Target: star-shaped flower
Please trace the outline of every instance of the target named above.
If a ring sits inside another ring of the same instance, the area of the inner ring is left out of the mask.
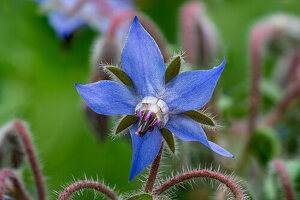
[[[208,140],[200,124],[194,120],[187,113],[202,107],[208,102],[212,94],[218,79],[221,74],[225,64],[225,59],[221,65],[210,70],[201,70],[184,72],[167,81],[166,68],[162,55],[157,45],[154,40],[141,25],[135,16],[122,53],[121,61],[124,73],[127,78],[123,83],[132,83],[125,85],[111,81],[98,81],[100,82],[84,85],[75,84],[77,90],[92,110],[100,114],[107,115],[129,115],[133,117],[134,122],[130,130],[132,140],[133,154],[130,177],[129,182],[147,167],[154,160],[158,153],[162,142],[162,130],[166,129],[173,133],[182,140],[189,141],[199,141],[217,153],[224,156],[230,157],[234,156],[216,144]]]

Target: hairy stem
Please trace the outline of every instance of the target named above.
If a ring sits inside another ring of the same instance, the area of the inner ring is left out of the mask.
[[[287,86],[289,86],[295,84],[299,78],[300,59],[300,49],[296,49],[293,53],[290,62],[290,68],[288,74],[288,78],[287,76],[288,81]]]
[[[254,27],[251,33],[250,43],[251,65],[251,86],[249,98],[249,113],[247,125],[247,134],[245,140],[245,147],[242,151],[239,161],[237,165],[238,170],[244,170],[247,163],[248,156],[247,155],[250,150],[250,143],[253,131],[254,131],[257,125],[256,122],[256,117],[258,113],[259,109],[260,101],[260,82],[261,78],[262,58],[262,48],[265,40],[269,37],[273,30],[269,27],[264,25],[265,24],[261,24],[255,27]]]
[[[197,171],[192,171],[184,173],[174,177],[167,181],[163,183],[153,191],[153,194],[159,195],[166,191],[177,184],[178,184],[185,181],[196,178],[209,178],[217,180],[223,183],[230,189],[234,196],[236,200],[241,200],[245,199],[243,193],[239,187],[233,180],[226,176],[220,173],[208,170],[199,170]]]
[[[279,119],[286,110],[295,102],[296,98],[300,96],[300,84],[298,83],[299,84],[295,84],[288,88],[288,89],[283,98],[275,106],[264,118],[262,122],[263,124],[268,126],[272,126],[277,123]]]
[[[294,200],[296,199],[295,196],[290,180],[287,172],[285,168],[284,163],[280,160],[275,160],[274,163],[274,165],[276,169],[280,176],[284,190],[285,196],[287,200]]]
[[[119,199],[115,192],[103,184],[99,182],[89,181],[84,180],[82,181],[81,181],[74,183],[66,188],[64,190],[59,196],[59,200],[66,200],[70,198],[72,194],[80,190],[87,189],[92,189],[102,193],[112,200],[119,200]]]
[[[14,186],[14,190],[15,189],[17,190],[13,193],[19,196],[17,196],[19,200],[30,200],[30,198],[26,192],[25,191],[20,180],[19,180],[17,176],[14,172],[9,169],[2,169],[4,170],[0,171],[0,200],[3,200],[4,198],[4,194],[5,190],[6,180],[9,179],[11,180]]]
[[[186,4],[182,8],[181,12],[180,21],[181,25],[183,48],[186,53],[186,58],[187,62],[191,64],[195,64],[196,51],[195,53],[194,50],[194,46],[195,38],[191,38],[191,37],[195,37],[195,34],[193,34],[194,30],[193,30],[196,17],[198,14],[198,17],[201,16],[200,11],[200,5],[196,2],[190,2]]]
[[[149,176],[146,184],[144,192],[145,191],[147,193],[151,193],[153,189],[154,184],[158,173],[158,171],[160,164],[162,154],[164,146],[164,141],[162,141],[161,147],[157,156],[154,160],[152,164]]]
[[[251,82],[250,101],[249,112],[248,131],[250,135],[254,129],[256,124],[255,121],[256,115],[257,117],[260,101],[260,81],[261,77],[262,59],[262,47],[264,43],[264,40],[269,36],[272,31],[272,29],[264,25],[260,25],[256,27],[252,30],[250,42],[251,42],[250,46],[251,50],[251,61],[252,59],[251,66]]]
[[[14,122],[14,125],[21,137],[25,147],[29,160],[34,176],[36,187],[37,187],[38,197],[39,200],[46,200],[46,192],[44,183],[43,178],[41,173],[39,164],[38,163],[30,137],[28,132],[25,126],[22,122],[17,120],[17,121]]]

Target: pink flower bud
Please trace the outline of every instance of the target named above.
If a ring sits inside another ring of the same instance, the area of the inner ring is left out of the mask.
[[[184,52],[186,57],[186,61],[190,64],[199,67],[207,67],[214,63],[217,57],[217,52],[219,45],[219,40],[217,31],[214,25],[209,18],[206,13],[205,8],[203,3],[193,1],[187,3],[182,7],[181,12],[180,18],[181,28],[181,35],[183,46]]]

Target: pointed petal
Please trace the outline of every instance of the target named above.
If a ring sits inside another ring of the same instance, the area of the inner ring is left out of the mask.
[[[134,178],[140,173],[149,165],[150,165],[157,155],[161,146],[162,140],[162,136],[160,131],[156,126],[152,132],[148,132],[145,136],[141,138],[140,136],[135,134],[136,130],[137,130],[138,122],[137,122],[131,127],[130,134],[131,132],[132,144],[133,152],[131,168],[130,176],[129,181],[130,181]]]
[[[198,141],[206,145],[206,146],[210,146],[209,145],[206,135],[201,126],[201,125],[196,122],[185,115],[184,114],[180,114],[178,115],[174,115],[170,116],[169,120],[164,128],[168,129],[180,139],[186,141]]]
[[[165,83],[165,71],[166,69],[163,58],[159,49],[157,45],[154,40],[141,25],[136,17],[135,17],[129,32],[122,54],[121,61],[123,69],[133,82],[134,86],[137,90],[137,92],[141,97],[150,96],[157,96],[155,95],[160,94],[164,91]]]
[[[224,61],[217,67],[210,70],[204,70],[190,71],[182,73],[177,76],[169,82],[166,86],[166,91],[163,97],[163,99],[167,104],[169,108],[171,113],[178,114],[186,111],[199,109],[205,105],[210,99],[216,84],[224,68],[225,64],[225,58]]]
[[[204,131],[200,124],[183,114],[178,114],[180,115],[172,115],[164,128],[168,129],[169,130],[182,140],[189,141],[198,141],[202,143],[212,150],[221,155],[229,157],[234,157],[234,156],[216,144],[209,141],[208,140]]]
[[[83,85],[75,84],[75,86],[78,92],[89,106],[92,110],[100,114],[107,115],[118,115],[116,114],[135,115],[135,108],[138,102],[133,89],[126,86],[125,85],[110,81],[100,81],[95,83]]]
[[[212,150],[219,154],[223,156],[234,158],[236,157],[230,153],[218,145],[214,143],[209,141],[210,147]]]

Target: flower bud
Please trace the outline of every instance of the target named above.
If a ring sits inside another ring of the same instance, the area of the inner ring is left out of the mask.
[[[12,168],[16,169],[20,167],[23,163],[25,155],[25,148],[19,135],[16,128],[15,128],[13,123],[7,123],[0,131],[0,169],[7,168]]]
[[[99,36],[101,37],[97,38],[93,46],[91,61],[92,70],[91,78],[91,82],[96,82],[102,80],[108,80],[109,76],[104,71],[102,65],[108,64],[117,65],[120,60],[121,54],[121,49],[120,44],[118,44],[114,38],[103,36]],[[108,133],[108,129],[109,117],[104,115],[99,114],[93,111],[89,107],[85,102],[83,107],[88,119],[89,120],[97,135],[100,140],[104,140]]]
[[[251,46],[253,55],[258,54],[256,59],[262,58],[264,52],[268,52],[279,53],[284,55],[287,52],[300,47],[300,18],[294,16],[282,14],[275,14],[277,15],[272,15],[256,23],[252,29],[251,34]]]
[[[212,64],[216,64],[213,62],[216,61],[217,54],[217,50],[219,46],[219,39],[217,31],[214,25],[207,15],[205,9],[204,4],[199,2],[192,1],[187,3],[182,7],[181,12],[180,18],[181,28],[181,35],[183,46],[184,52],[186,57],[186,61],[190,64],[194,66],[200,67],[204,69]]]

